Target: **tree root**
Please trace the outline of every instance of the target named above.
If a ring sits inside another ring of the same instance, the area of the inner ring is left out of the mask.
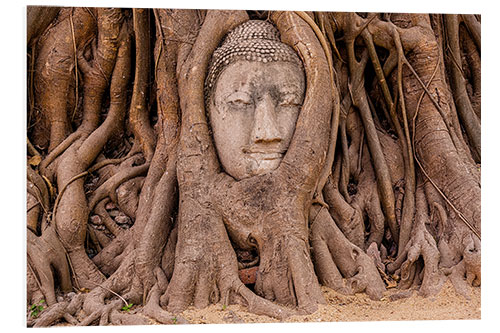
[[[127,181],[145,174],[149,168],[149,163],[145,163],[138,166],[133,166],[124,169],[118,172],[103,183],[93,194],[89,201],[89,210],[93,210],[97,203],[104,199],[106,196],[110,196],[111,198],[115,198],[114,202],[117,203],[117,196],[116,191],[119,186],[123,184]]]
[[[258,314],[263,314],[282,319],[296,313],[294,311],[273,303],[256,295],[239,281],[236,255],[229,240],[224,224],[220,218],[214,217],[214,213],[201,206],[196,201],[190,201],[187,195],[183,206],[181,206],[178,238],[175,265],[172,279],[163,298],[168,304],[167,310],[172,313],[180,313],[192,303],[198,308],[203,308],[212,303],[217,303],[220,299],[225,304],[231,299],[238,299],[247,306],[249,311]]]
[[[66,301],[56,303],[44,310],[38,319],[35,320],[33,327],[46,327],[50,326],[54,324],[58,321],[62,319],[66,320],[69,324],[73,325],[77,325],[79,324],[78,320],[74,317],[76,313],[81,307],[83,303],[84,298],[84,294],[76,294],[71,300],[70,302]]]
[[[359,62],[357,61],[354,48],[354,44],[356,35],[362,32],[369,21],[365,23],[366,25],[361,28],[355,28],[355,20],[352,20],[352,24],[350,24],[346,33],[350,75],[352,76],[352,92],[353,104],[358,108],[363,124],[365,130],[367,143],[369,148],[374,167],[378,188],[381,194],[381,204],[385,214],[393,238],[397,243],[399,240],[399,227],[396,223],[394,201],[394,194],[390,172],[385,159],[369,105],[366,92],[364,85],[364,73],[368,57],[368,52],[364,52]]]
[[[416,218],[410,239],[405,248],[397,258],[395,262],[388,264],[387,268],[390,273],[395,272],[400,267],[401,280],[399,288],[404,289],[411,288],[420,273],[424,275],[419,289],[419,294],[423,296],[428,296],[437,294],[440,290],[445,280],[443,273],[439,270],[440,252],[434,239],[426,228],[425,224],[428,219],[425,197],[421,187],[417,189],[417,203]],[[422,257],[424,264],[422,273],[417,266],[419,257]]]
[[[481,283],[481,254],[480,241],[473,235],[469,235],[464,238],[463,243],[463,257],[457,264],[449,268],[442,268],[443,271],[448,277],[452,283],[456,291],[467,299],[470,299],[470,286],[478,287]]]
[[[481,285],[480,195],[480,172],[471,155],[480,145],[480,24],[474,16],[456,16],[442,18],[449,28],[439,36],[449,43],[454,63],[440,62],[444,52],[433,34],[438,32],[425,15],[403,16],[409,27],[373,15],[363,20],[359,14],[317,15],[318,27],[307,13],[275,12],[266,15],[279,29],[283,40],[299,53],[306,71],[308,90],[291,144],[279,168],[273,173],[235,182],[221,170],[205,116],[202,84],[211,54],[228,30],[248,19],[249,12],[154,10],[157,27],[153,30],[147,10],[123,9],[61,10],[58,21],[40,40],[38,54],[31,52],[38,91],[29,110],[48,122],[32,129],[36,148],[28,141],[29,153],[41,156],[35,148],[48,149],[45,159],[28,166],[28,304],[36,304],[44,298],[49,306],[36,319],[28,318],[28,326],[45,327],[64,320],[73,325],[188,324],[181,312],[192,305],[200,309],[214,303],[245,305],[249,312],[283,319],[292,315],[313,313],[324,300],[318,281],[344,295],[365,292],[373,300],[381,299],[387,287],[394,287],[400,275],[399,292],[388,297],[393,300],[411,296],[416,289],[423,296],[435,295],[448,277],[458,293],[469,299],[470,287]],[[125,121],[135,143],[120,167],[100,176],[98,185],[84,183],[83,177],[106,161],[117,131],[123,131]],[[258,252],[252,269],[256,270],[253,291],[246,287],[239,275],[235,248]],[[110,200],[136,222],[129,231],[121,229],[104,208]],[[98,214],[109,232],[94,235],[88,224],[90,214]],[[337,69],[346,77],[334,77],[326,34],[339,60]],[[154,84],[150,90],[148,77],[153,71],[150,30],[156,31]],[[349,60],[347,65],[335,45],[335,35],[343,34]],[[62,300],[59,292],[67,293],[72,288],[87,292]],[[51,216],[49,212],[56,181],[60,190]],[[132,62],[136,66],[134,83],[128,81]],[[86,250],[95,246],[99,253],[90,260]],[[459,120],[447,81],[451,84],[460,116]],[[426,193],[415,184],[426,176]],[[138,150],[147,163],[136,166]],[[83,111],[81,115],[78,89],[83,90]],[[152,111],[157,110],[158,121],[152,128]],[[394,188],[403,183],[405,192],[394,194]],[[132,44],[130,27],[132,20],[136,41]],[[337,90],[341,87],[343,95],[342,111]],[[134,62],[129,55],[133,44],[136,52]],[[91,37],[95,39],[92,51],[87,47]],[[390,137],[395,129],[400,143]],[[68,114],[74,106],[75,121]],[[97,188],[89,198],[86,190]],[[373,68],[365,67],[370,56]],[[130,101],[129,119],[124,118]],[[414,159],[421,169],[414,171]],[[369,76],[374,84],[363,82]],[[129,307],[142,304],[141,310]],[[374,109],[385,103],[383,110]]]
[[[189,322],[181,316],[173,314],[169,312],[164,310],[160,305],[161,301],[161,297],[165,292],[168,286],[168,282],[164,272],[161,268],[157,267],[156,266],[155,271],[156,282],[149,293],[147,301],[142,311],[144,315],[151,318],[160,323],[165,324],[185,324]]]
[[[313,250],[316,266],[317,273],[323,283],[333,289],[346,294],[361,292],[365,291],[370,298],[376,300],[381,299],[385,290],[384,284],[377,269],[373,260],[358,247],[349,242],[333,221],[330,215],[326,210],[314,205],[311,209],[309,217],[311,224],[311,243]],[[341,282],[342,276],[346,279],[347,287]]]
[[[338,226],[350,242],[361,248],[364,248],[364,229],[362,212],[349,204],[342,195],[335,184],[338,183],[338,178],[340,167],[340,160],[338,158],[334,172],[334,177],[329,177],[324,188],[324,197],[326,202],[329,206],[329,211],[332,217],[338,222]]]
[[[108,304],[105,303],[106,298],[120,293],[130,288],[133,277],[134,268],[133,265],[133,256],[130,255],[125,258],[117,270],[101,284],[93,285],[93,289],[86,295],[82,309],[88,316],[79,324],[85,326],[89,325],[99,319],[100,323],[105,324],[109,322],[112,315],[117,315],[112,310],[117,310],[128,304],[127,302],[138,303],[131,294],[127,294],[117,300],[113,300]]]
[[[52,268],[57,275],[60,287],[65,292],[71,291],[71,285],[70,271],[63,246],[56,235],[53,227],[50,227],[43,232],[42,236],[38,237],[28,228],[27,235],[28,263],[33,269],[33,276],[39,283],[40,290],[45,297],[46,302],[50,306],[57,303],[55,293],[54,278]],[[28,293],[28,299],[33,298]]]

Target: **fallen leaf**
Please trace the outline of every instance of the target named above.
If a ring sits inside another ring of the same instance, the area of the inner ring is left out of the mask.
[[[33,166],[38,166],[41,162],[42,159],[40,155],[35,155],[31,157],[28,161],[29,164]]]

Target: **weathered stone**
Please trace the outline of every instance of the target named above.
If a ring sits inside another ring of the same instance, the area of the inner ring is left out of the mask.
[[[222,166],[225,172],[238,180],[271,172],[279,166],[287,150],[294,132],[297,119],[304,99],[305,89],[305,78],[302,63],[293,49],[279,40],[279,33],[270,23],[259,21],[248,21],[229,33],[221,47],[214,52],[206,84],[208,110],[216,148]]]

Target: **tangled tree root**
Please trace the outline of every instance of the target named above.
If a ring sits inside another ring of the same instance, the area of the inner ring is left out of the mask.
[[[311,243],[316,266],[316,271],[321,283],[339,292],[346,294],[356,293],[365,291],[371,299],[377,300],[381,299],[385,290],[385,286],[375,265],[373,259],[366,254],[363,250],[349,242],[337,226],[329,214],[327,210],[317,206],[313,206],[310,213],[311,229]],[[345,284],[343,278],[345,278]]]
[[[42,236],[38,237],[30,230],[27,231],[28,253],[28,284],[33,286],[33,282],[29,282],[30,278],[36,281],[36,286],[34,290],[28,290],[28,305],[32,300],[35,303],[40,300],[33,297],[40,298],[40,295],[36,296],[35,290],[40,291],[45,297],[46,302],[50,306],[57,303],[55,291],[54,274],[55,273],[62,291],[67,292],[72,291],[72,282],[70,276],[70,270],[67,259],[65,250],[56,234],[53,226],[49,226],[44,232]]]
[[[481,285],[480,198],[480,95],[480,25],[476,16],[452,16],[392,14],[386,16],[351,13],[270,13],[214,11],[67,8],[61,10],[57,20],[42,34],[35,50],[31,50],[32,64],[30,117],[27,212],[28,232],[27,303],[35,305],[45,299],[48,306],[37,318],[29,317],[28,326],[42,327],[65,321],[72,325],[131,325],[188,323],[179,313],[192,305],[200,309],[212,303],[242,304],[248,311],[283,319],[295,314],[313,313],[324,300],[318,281],[343,294],[364,292],[377,301],[400,275],[400,292],[389,297],[393,300],[410,296],[416,290],[423,296],[435,295],[448,277],[459,294],[469,298],[469,286]],[[221,171],[205,117],[202,87],[210,55],[228,30],[253,16],[275,22],[284,41],[296,49],[302,58],[310,92],[302,107],[293,140],[279,169],[251,180],[236,181]],[[238,250],[256,252],[250,266],[254,291],[245,286],[238,273]],[[120,211],[133,227],[124,231],[107,210]],[[150,52],[153,14],[156,25],[155,51]],[[115,158],[121,165],[99,168]],[[337,58],[331,59],[327,39]],[[128,80],[135,63],[135,80]],[[148,81],[154,69],[154,86]],[[343,115],[338,120],[340,101]]]
[[[43,311],[39,318],[28,324],[28,326],[39,327],[46,327],[50,326],[58,321],[62,319],[73,325],[77,325],[79,324],[78,320],[74,317],[78,310],[80,310],[85,296],[84,294],[73,294],[73,295],[70,301],[64,301],[53,304]]]

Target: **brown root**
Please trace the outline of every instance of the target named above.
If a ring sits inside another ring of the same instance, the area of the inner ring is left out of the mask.
[[[44,310],[40,316],[40,317],[35,320],[33,327],[46,327],[50,326],[63,319],[67,322],[72,325],[78,325],[78,320],[74,317],[77,312],[81,307],[83,303],[84,294],[77,294],[72,297],[70,301],[64,301],[56,303]]]
[[[49,29],[39,41],[39,54],[37,58],[35,77],[36,105],[40,110],[44,121],[51,136],[45,137],[43,141],[37,140],[36,145],[46,146],[50,143],[48,150],[51,151],[65,139],[70,133],[71,126],[69,114],[73,111],[74,98],[73,93],[75,80],[74,76],[75,60],[75,45],[80,48],[87,44],[94,35],[96,27],[93,19],[89,12],[82,8],[75,9],[71,8],[66,8],[61,10],[59,17],[59,22]],[[36,138],[42,139],[41,135],[34,134]],[[75,44],[66,42],[73,40]],[[78,26],[77,30],[71,27]]]
[[[27,304],[48,304],[41,314],[28,310],[28,326],[44,327],[66,322],[72,325],[136,325],[189,323],[180,313],[189,307],[203,308],[213,303],[240,304],[251,312],[280,319],[316,311],[325,301],[321,284],[347,295],[364,292],[373,300],[380,300],[388,288],[400,287],[389,299],[409,298],[415,291],[424,296],[436,295],[448,277],[459,294],[469,298],[471,287],[481,286],[480,121],[481,92],[480,17],[475,15],[326,13],[181,10],[174,9],[58,8],[47,13],[49,18],[59,12],[53,23],[41,20],[29,28],[27,219]],[[207,120],[203,87],[210,58],[228,31],[250,18],[266,19],[277,27],[282,41],[294,49],[302,62],[307,86],[292,138],[279,166],[271,172],[238,180],[224,172],[216,151],[211,125]]]
[[[54,227],[50,227],[43,231],[42,236],[38,237],[28,228],[27,234],[28,264],[32,270],[32,277],[38,281],[39,289],[44,296],[46,301],[49,306],[57,303],[55,294],[54,273],[56,274],[61,288],[65,293],[71,291],[72,284],[70,274],[70,269],[66,257],[66,252],[63,247],[55,232]],[[28,295],[28,299],[32,299],[34,295]]]
[[[347,293],[351,290],[356,293],[365,291],[371,298],[377,300],[381,299],[385,290],[384,284],[372,259],[363,250],[349,242],[336,225],[327,211],[316,206],[313,206],[310,213],[311,229],[311,241],[313,248],[316,266],[316,270],[324,283],[341,292]],[[340,277],[338,273],[339,271],[346,280],[347,288],[340,282]]]
[[[399,287],[402,289],[411,288],[421,269],[417,264],[420,257],[422,257],[424,263],[423,274],[423,278],[419,289],[419,293],[424,296],[429,296],[437,294],[440,290],[445,280],[443,273],[439,270],[440,252],[434,239],[425,226],[428,219],[426,204],[426,200],[422,188],[417,188],[417,209],[416,218],[410,240],[407,244],[404,250],[394,263],[390,263],[387,267],[389,272],[393,272],[400,266],[401,281]]]

